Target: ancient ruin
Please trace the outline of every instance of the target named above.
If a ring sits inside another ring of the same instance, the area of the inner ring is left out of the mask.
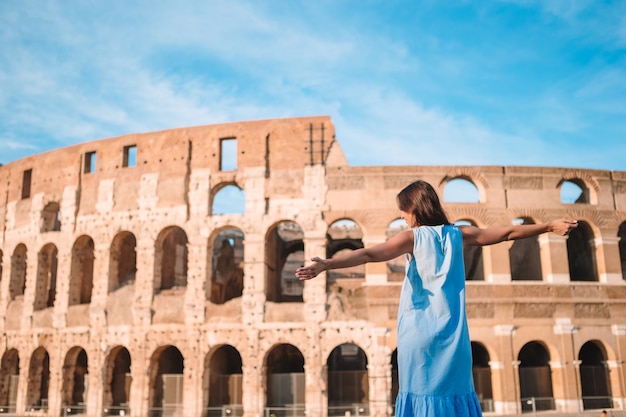
[[[422,178],[437,187],[451,221],[487,226],[546,221],[563,217],[577,218],[581,226],[567,238],[551,235],[466,251],[467,307],[473,348],[475,385],[485,413],[515,414],[532,409],[571,412],[586,409],[624,409],[626,342],[626,172],[570,168],[506,166],[349,166],[344,156],[329,117],[303,117],[183,128],[93,141],[34,155],[0,166],[0,413],[57,416],[68,414],[150,416],[306,416],[315,417],[354,415],[391,416],[397,391],[396,310],[403,273],[403,260],[336,271],[304,283],[295,279],[294,269],[313,256],[327,256],[380,243],[404,228],[395,205],[395,194],[411,181]]]

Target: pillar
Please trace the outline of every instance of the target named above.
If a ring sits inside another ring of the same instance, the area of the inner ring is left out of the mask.
[[[540,247],[541,263],[544,282],[555,283],[567,283],[570,281],[568,257],[567,245],[566,244],[567,237],[559,236],[552,233],[547,233],[539,236],[538,239]]]
[[[500,355],[502,362],[490,364],[492,373],[492,385],[494,405],[494,411],[499,414],[517,414],[521,412],[519,404],[520,399],[519,384],[519,363],[513,350],[513,338],[517,327],[513,325],[498,325],[494,327],[494,333],[497,337]]]

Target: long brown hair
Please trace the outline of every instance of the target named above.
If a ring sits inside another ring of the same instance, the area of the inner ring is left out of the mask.
[[[445,224],[450,224],[436,192],[430,184],[422,180],[418,180],[406,186],[397,196],[397,205],[401,211],[412,213],[417,221],[420,225],[433,226]]]

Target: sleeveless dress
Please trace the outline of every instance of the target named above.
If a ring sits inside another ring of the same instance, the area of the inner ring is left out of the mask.
[[[398,316],[398,350],[399,391],[396,403],[396,417],[481,417],[482,413],[474,388],[472,373],[472,354],[465,309],[465,280],[462,235],[458,227],[451,225],[436,226],[421,226],[413,229],[414,245],[412,256],[407,255],[406,275],[401,292]]]

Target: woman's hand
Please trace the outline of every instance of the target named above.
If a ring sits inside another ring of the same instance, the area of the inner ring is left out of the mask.
[[[578,222],[576,220],[561,219],[550,222],[549,226],[549,230],[554,233],[563,236],[565,236],[569,234],[571,230],[572,230],[578,226]]]
[[[297,269],[295,275],[301,280],[307,280],[311,279],[315,277],[320,273],[327,269],[326,266],[326,260],[317,257],[312,258],[313,264],[307,266],[301,267]]]

